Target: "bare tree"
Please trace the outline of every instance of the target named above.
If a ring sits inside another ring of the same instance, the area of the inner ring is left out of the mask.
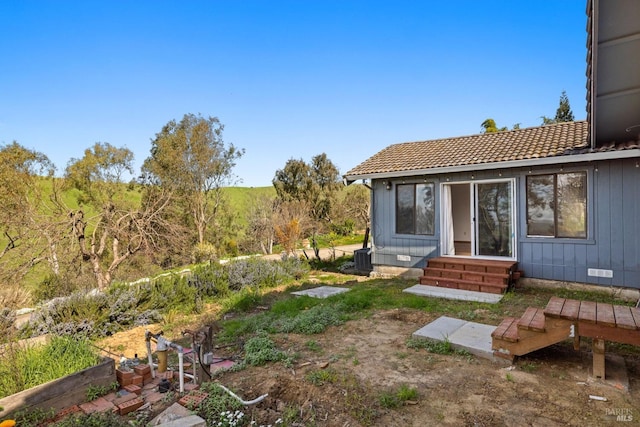
[[[275,231],[274,227],[276,219],[276,214],[275,210],[277,206],[276,200],[273,196],[261,195],[252,204],[248,213],[247,240],[250,249],[258,249],[264,254],[272,254],[275,237]]]
[[[81,209],[69,212],[68,217],[70,227],[83,261],[90,263],[93,275],[99,288],[104,288],[110,284],[117,269],[137,252],[149,252],[159,249],[162,243],[179,233],[174,225],[168,222],[163,213],[169,206],[172,200],[172,193],[160,187],[150,186],[146,188],[142,203],[138,204],[124,194],[126,189],[122,179],[125,172],[133,172],[132,166],[133,156],[128,149],[114,147],[107,143],[96,143],[92,148],[85,151],[85,156],[81,159],[72,159],[66,170],[67,184],[80,191],[79,199],[96,213],[90,214]]]

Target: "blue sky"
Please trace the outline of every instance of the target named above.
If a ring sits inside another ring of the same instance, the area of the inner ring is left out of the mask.
[[[137,169],[149,154],[151,140],[169,120],[191,113],[218,117],[225,126],[224,141],[247,150],[234,169],[243,186],[269,186],[275,172],[291,158],[307,160],[324,151],[343,173],[392,143],[476,134],[485,118],[493,118],[499,126],[539,126],[542,115],[554,116],[562,90],[566,90],[577,121],[586,118],[586,0],[535,0],[359,1],[339,0],[137,1],[3,0],[0,4],[0,144],[17,143],[48,155],[61,172],[71,158],[78,158],[97,141],[133,150]]]

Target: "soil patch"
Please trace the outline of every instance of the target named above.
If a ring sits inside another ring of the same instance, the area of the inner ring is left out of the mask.
[[[627,392],[590,380],[591,353],[587,342],[577,353],[569,342],[552,346],[518,359],[513,367],[505,367],[474,356],[433,354],[425,350],[408,348],[407,341],[413,333],[437,317],[421,310],[398,309],[376,312],[366,318],[352,321],[316,335],[281,334],[274,337],[279,348],[297,356],[291,367],[279,363],[219,374],[215,379],[248,401],[266,393],[270,396],[245,412],[264,426],[292,415],[304,425],[336,427],[355,426],[423,426],[432,425],[455,426],[581,426],[620,425],[616,419],[619,414],[631,415],[636,423],[640,416],[640,361],[634,355],[626,358],[631,391]],[[101,343],[125,353],[145,355],[143,328],[126,332],[130,339],[123,340],[124,334],[116,335]],[[384,397],[392,395],[403,387],[415,388],[418,393],[418,398],[396,408],[384,404]],[[219,350],[218,356],[240,355],[241,348],[230,347]],[[607,401],[593,400],[589,395],[605,397]]]

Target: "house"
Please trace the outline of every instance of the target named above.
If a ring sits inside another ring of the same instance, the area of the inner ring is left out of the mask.
[[[371,262],[374,272],[422,275],[428,261],[440,258],[490,261],[503,260],[512,262],[524,277],[640,289],[640,4],[635,0],[604,1],[588,0],[587,5],[587,120],[503,132],[397,144],[389,146],[347,172],[344,177],[348,183],[363,180],[371,189]]]

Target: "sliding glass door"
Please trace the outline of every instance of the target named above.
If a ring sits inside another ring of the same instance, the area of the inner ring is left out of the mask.
[[[515,258],[515,199],[514,180],[503,180],[442,184],[440,212],[441,216],[441,246],[443,255],[498,257]]]
[[[480,183],[475,184],[476,194],[476,254],[484,256],[513,257],[514,253],[513,195],[511,181],[504,181],[500,182]]]

